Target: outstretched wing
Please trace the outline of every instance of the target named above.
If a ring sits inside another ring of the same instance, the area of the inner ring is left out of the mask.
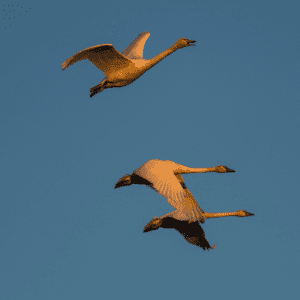
[[[153,187],[158,193],[167,198],[168,202],[175,208],[181,210],[185,205],[185,193],[180,183],[174,174],[173,170],[173,166],[168,162],[156,159],[154,159],[149,161],[136,170],[134,173],[142,177],[152,183]]]
[[[158,193],[167,198],[168,202],[177,210],[169,215],[179,220],[199,221],[204,223],[205,218],[202,210],[190,191],[186,187],[183,178],[181,174],[174,174],[174,170],[178,169],[178,167],[183,166],[171,161],[165,161],[154,159],[149,161],[136,170],[134,173],[149,181]]]
[[[182,207],[178,213],[178,215],[185,216],[187,216],[183,218],[186,220],[187,219],[191,221],[199,221],[203,223],[205,222],[205,219],[204,212],[201,208],[192,194],[187,188],[184,182],[184,180],[181,174],[176,174],[178,175],[175,175],[177,179],[183,188],[186,196],[185,197],[184,207]]]
[[[214,249],[216,246],[211,247],[205,236],[204,230],[203,230],[201,226],[198,222],[194,222],[189,224],[188,225],[186,220],[185,222],[184,220],[185,224],[178,224],[176,228],[175,229],[184,237],[186,241],[192,244],[200,247],[205,250],[208,249]],[[177,222],[181,222],[183,221],[179,221]]]
[[[185,239],[185,240],[191,244],[198,246],[205,250],[208,249],[214,249],[216,246],[211,247],[205,236],[204,230],[202,228],[198,222],[194,222],[190,223],[187,221],[180,221],[170,217],[166,217],[168,218],[164,218],[163,222],[161,226],[161,227],[166,228],[173,228],[177,230]]]
[[[62,65],[63,70],[75,63],[82,60],[87,59],[91,61],[96,67],[103,71],[106,75],[118,69],[123,68],[128,66],[133,63],[126,57],[114,48],[114,46],[110,44],[99,45],[90,47],[80,51],[65,61]]]
[[[144,46],[146,42],[150,35],[150,33],[148,32],[143,32],[122,52],[122,54],[131,59],[143,59],[143,54]]]

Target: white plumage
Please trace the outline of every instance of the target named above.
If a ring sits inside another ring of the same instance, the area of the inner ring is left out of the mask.
[[[146,185],[152,188],[167,199],[167,200],[176,210],[161,217],[155,217],[144,227],[144,232],[148,232],[160,228],[174,228],[190,243],[198,246],[204,249],[213,249],[216,245],[211,247],[199,222],[204,223],[207,218],[216,218],[228,216],[246,217],[254,215],[244,210],[240,210],[235,212],[213,213],[204,212],[200,207],[190,191],[186,188],[182,174],[195,173],[202,173],[211,172],[222,173],[235,172],[235,171],[223,165],[211,168],[192,168],[167,160],[152,159],[137,169],[130,175],[125,175],[116,183],[115,188],[137,184],[141,184]]]
[[[210,172],[215,170],[212,168],[192,168],[167,160],[152,159],[137,169],[134,174],[138,175],[149,181],[157,192],[166,198],[167,200],[176,210],[164,216],[164,217],[169,216],[178,220],[199,221],[203,221],[204,218],[202,210],[194,198],[188,190],[183,188],[184,181],[181,174]],[[231,169],[225,167],[228,171]]]
[[[92,88],[91,87],[91,97],[107,88],[120,87],[126,86],[134,81],[164,58],[179,49],[190,46],[194,46],[195,41],[184,38],[179,39],[173,46],[155,57],[148,60],[143,58],[143,52],[145,44],[151,33],[147,32],[143,32],[121,53],[111,44],[105,44],[89,47],[77,53],[65,61],[62,65],[63,70],[75,63],[82,60],[87,59],[91,61],[96,67],[105,73],[106,78],[100,82],[100,84]]]
[[[143,59],[143,56],[144,46],[147,40],[150,36],[150,33],[148,32],[144,32],[140,34],[139,35],[122,53],[123,55],[130,59]]]
[[[170,204],[175,208],[181,210],[185,207],[185,197],[186,195],[180,183],[176,177],[173,171],[179,166],[183,166],[171,161],[166,161],[154,159],[147,162],[136,170],[134,173],[144,178],[153,184],[153,188],[160,194],[165,197]]]

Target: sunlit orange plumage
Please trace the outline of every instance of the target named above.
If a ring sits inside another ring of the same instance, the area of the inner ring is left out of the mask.
[[[145,226],[144,232],[155,230],[159,228],[173,228],[180,232],[189,243],[196,245],[204,249],[208,249],[212,248],[206,238],[203,230],[199,223],[204,223],[206,219],[229,216],[233,216],[244,217],[254,215],[244,210],[240,210],[235,212],[213,213],[204,212],[200,207],[190,191],[186,188],[182,174],[214,172],[219,173],[231,173],[235,171],[225,166],[219,166],[212,168],[192,168],[178,164],[172,161],[153,159],[141,166],[130,175],[126,175],[119,180],[115,186],[117,188],[124,186],[128,186],[132,184],[143,184],[148,186],[155,190],[160,194],[164,196],[168,201],[176,210],[161,217],[156,217]]]
[[[141,76],[165,57],[177,50],[185,47],[194,46],[195,41],[184,38],[179,39],[174,45],[160,54],[153,58],[148,60],[143,58],[143,54],[144,46],[150,34],[149,32],[143,32],[121,53],[111,44],[105,44],[89,47],[77,53],[65,61],[62,65],[63,70],[75,63],[81,60],[87,59],[91,61],[96,67],[104,72],[106,76],[98,85],[90,89],[90,98],[107,88],[122,87],[130,84]]]

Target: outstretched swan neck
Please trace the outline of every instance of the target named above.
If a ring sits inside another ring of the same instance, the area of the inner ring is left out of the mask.
[[[178,168],[173,172],[176,174],[181,174],[200,173],[204,173],[211,172],[222,173],[235,172],[234,170],[222,165],[220,166],[215,167],[211,168],[190,168],[182,165],[178,165]]]
[[[177,174],[186,174],[197,173],[201,173],[214,172],[215,170],[215,168],[192,168],[181,166],[179,167],[178,168],[174,173]]]
[[[121,53],[115,49],[112,44],[105,44],[93,46],[82,50],[65,61],[62,65],[63,70],[75,63],[82,60],[87,59],[91,61],[96,67],[104,72],[107,77],[98,85],[90,89],[90,98],[97,94],[108,88],[119,87],[125,86],[130,84],[163,59],[178,49],[191,46],[195,46],[196,41],[183,38],[179,39],[173,46],[155,57],[149,60],[143,58],[143,50],[146,41],[151,34],[148,32],[143,32]]]
[[[177,43],[168,49],[159,54],[153,58],[149,60],[150,64],[149,63],[150,68],[151,68],[166,57],[168,56],[177,50],[181,48],[177,46]]]
[[[206,219],[211,218],[217,218],[230,216],[245,217],[249,216],[253,216],[254,214],[249,212],[245,210],[238,210],[240,211],[232,212],[228,212],[216,213],[212,213],[204,212],[205,217]]]

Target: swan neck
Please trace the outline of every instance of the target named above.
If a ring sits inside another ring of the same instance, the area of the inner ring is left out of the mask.
[[[150,59],[150,63],[151,67],[152,67],[162,60],[163,59],[174,52],[180,48],[176,47],[176,44],[174,45],[168,49],[164,51],[156,56],[154,58]]]
[[[238,213],[236,212],[229,212],[215,213],[211,213],[205,212],[204,215],[205,213],[205,218],[217,218],[231,216],[238,216]]]
[[[181,166],[175,171],[175,174],[186,174],[197,173],[201,173],[214,172],[214,168],[192,168]]]

